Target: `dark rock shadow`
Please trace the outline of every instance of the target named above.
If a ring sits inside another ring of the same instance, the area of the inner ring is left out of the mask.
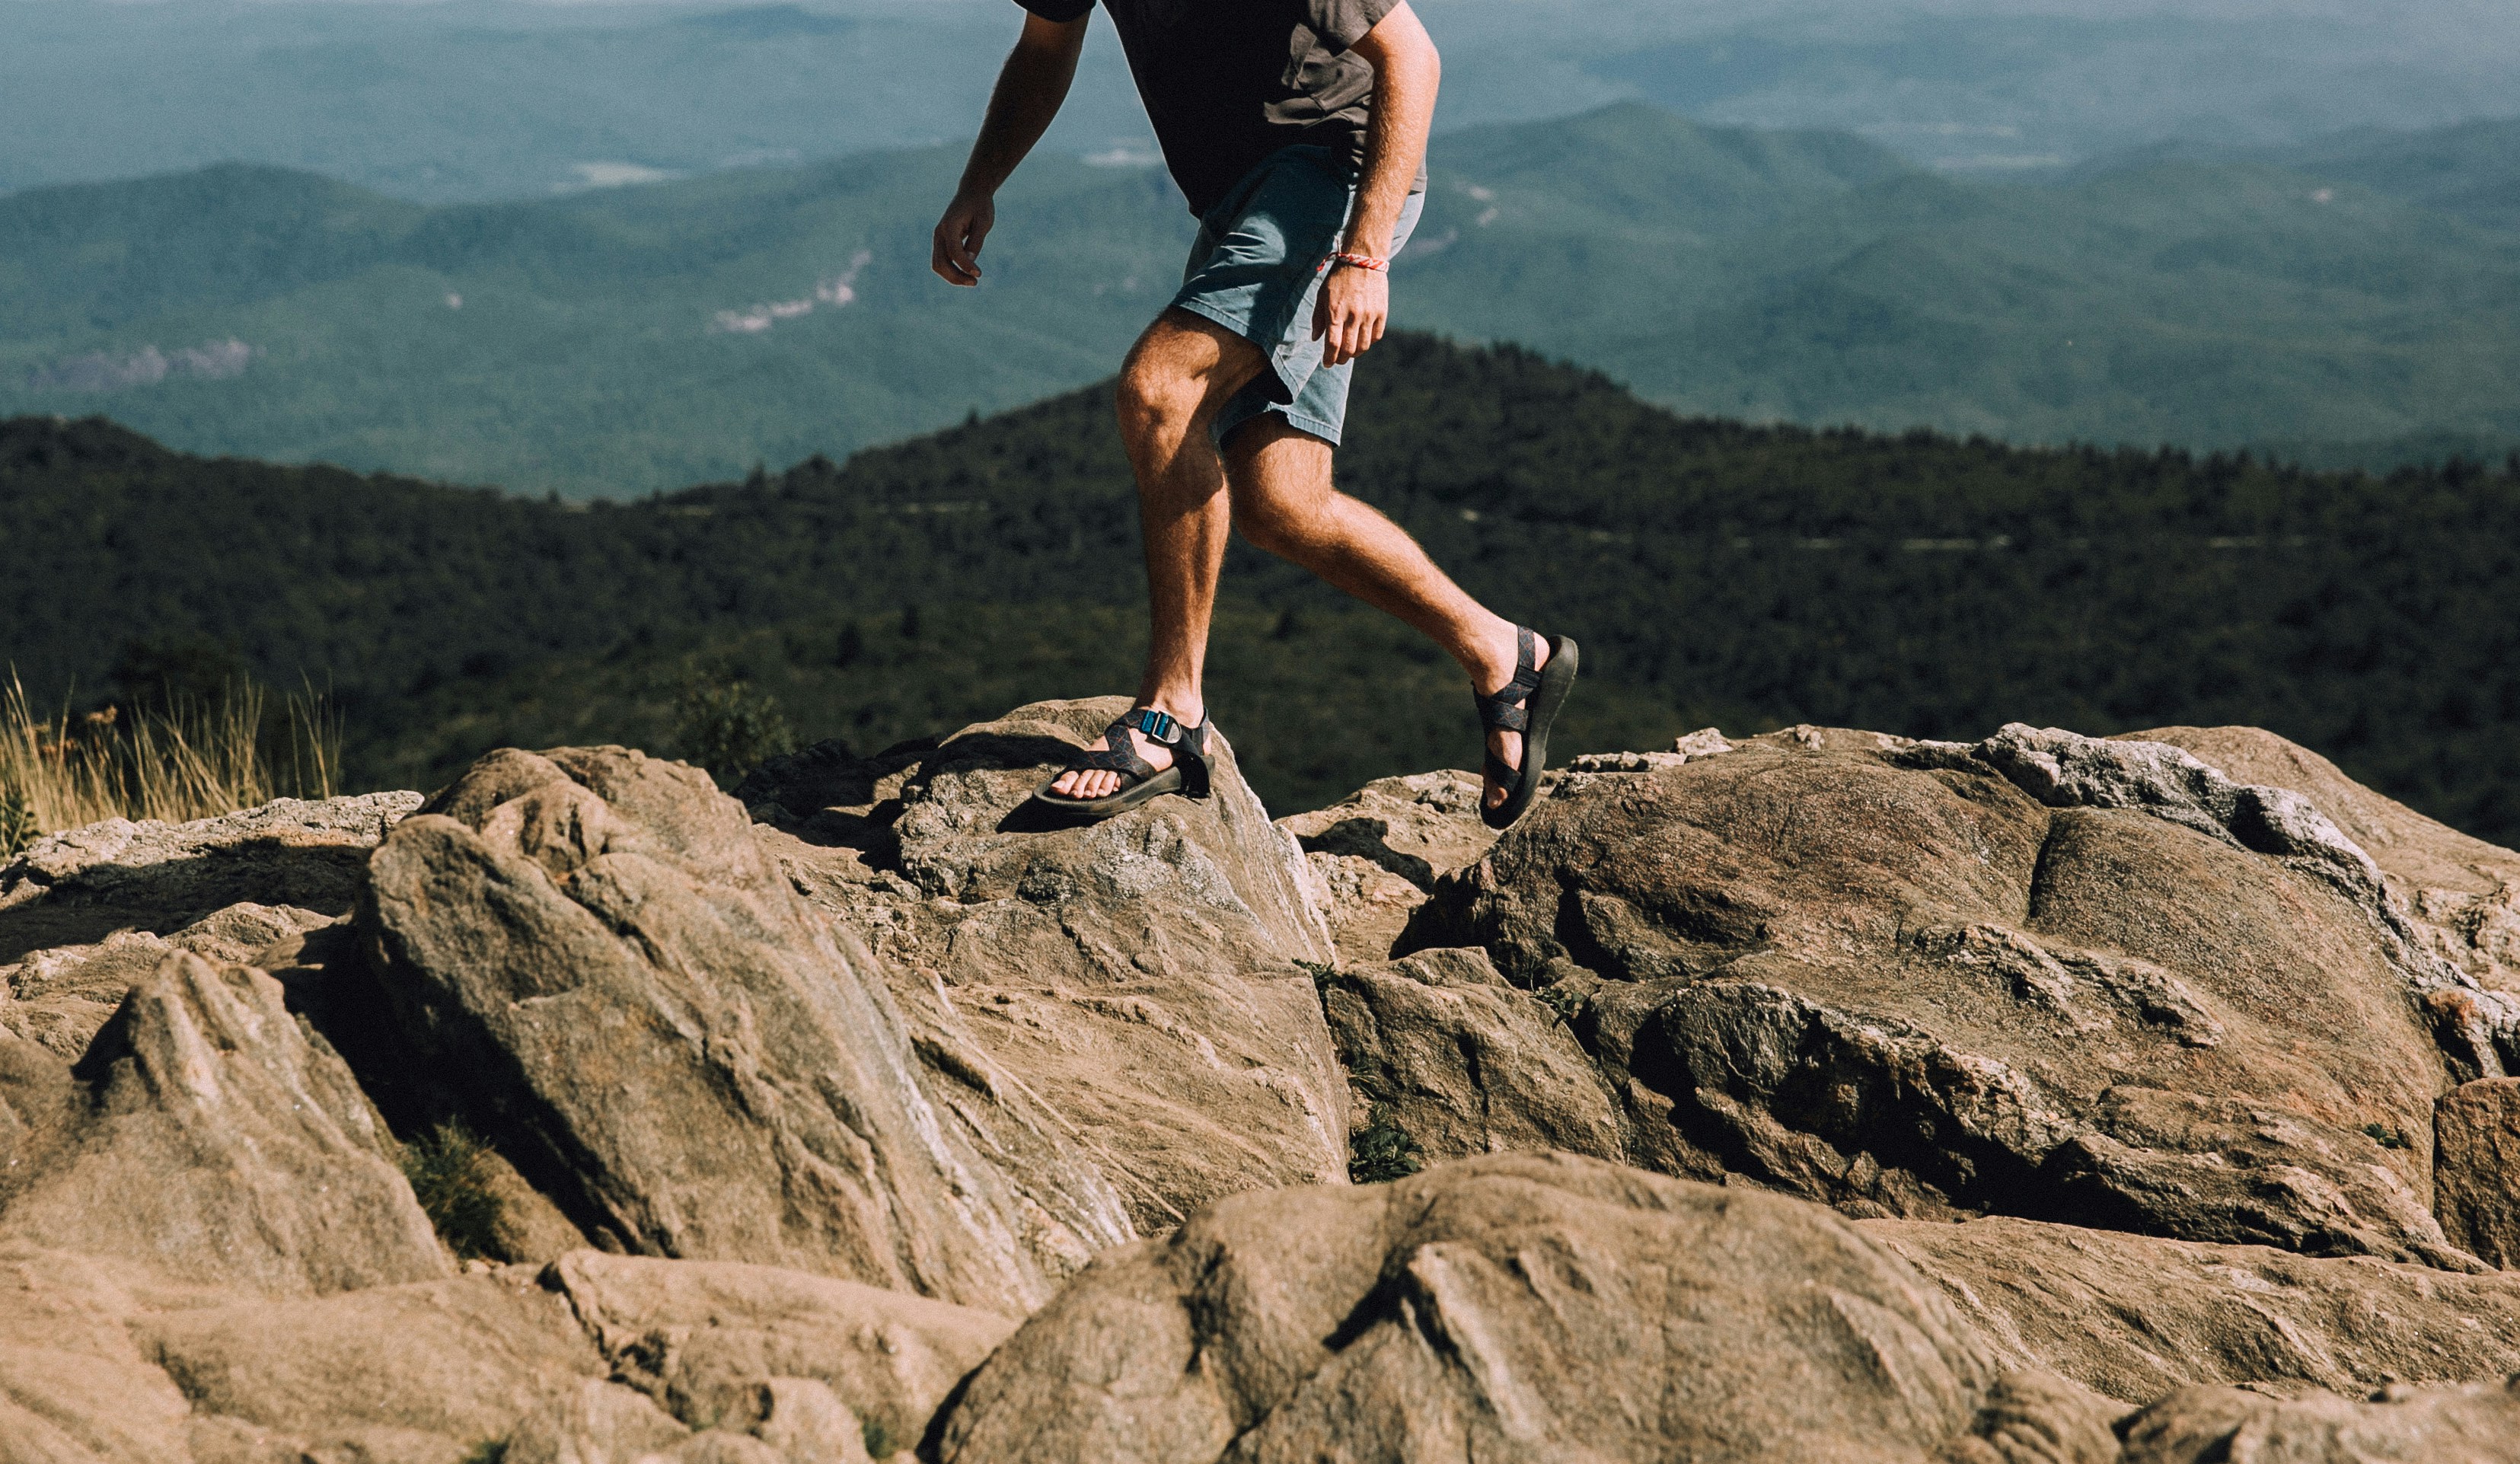
[[[241,903],[293,906],[337,917],[351,911],[370,852],[367,846],[306,846],[267,840],[235,845],[195,858],[139,867],[109,866],[101,880],[80,873],[18,909],[0,913],[0,964],[14,962],[32,951],[96,943],[122,929],[168,935],[216,911]]]
[[[1377,818],[1346,819],[1299,841],[1305,851],[1362,858],[1416,885],[1420,891],[1432,891],[1436,875],[1435,867],[1425,859],[1394,850],[1388,844],[1389,822]]]

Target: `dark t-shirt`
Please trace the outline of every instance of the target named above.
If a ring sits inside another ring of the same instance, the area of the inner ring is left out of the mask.
[[[1279,149],[1299,144],[1331,147],[1354,172],[1361,171],[1374,82],[1373,68],[1348,49],[1396,7],[1400,0],[1105,0],[1171,172],[1197,215],[1210,211],[1250,168]],[[1030,13],[1061,23],[1089,13],[1095,0],[1017,0]]]

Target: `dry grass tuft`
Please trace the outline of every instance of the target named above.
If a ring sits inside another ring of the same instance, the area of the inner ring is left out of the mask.
[[[157,709],[38,713],[13,671],[0,693],[0,860],[11,856],[40,835],[118,817],[182,821],[251,808],[279,797],[326,798],[336,792],[341,735],[338,719],[313,689],[278,700],[251,684],[232,684],[213,699],[175,696]]]

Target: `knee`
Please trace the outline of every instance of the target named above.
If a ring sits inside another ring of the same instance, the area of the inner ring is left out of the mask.
[[[1306,517],[1282,498],[1247,495],[1238,491],[1233,506],[1235,527],[1246,541],[1265,552],[1283,557],[1300,549],[1308,538]]]
[[[1134,443],[1153,435],[1184,435],[1196,421],[1204,394],[1198,381],[1156,361],[1134,357],[1122,371],[1117,386],[1116,404],[1123,436]]]

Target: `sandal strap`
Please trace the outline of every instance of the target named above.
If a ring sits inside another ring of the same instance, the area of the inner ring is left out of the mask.
[[[1518,661],[1514,677],[1496,693],[1482,695],[1474,692],[1474,703],[1483,726],[1488,729],[1515,732],[1527,731],[1529,724],[1528,698],[1541,686],[1541,674],[1535,667],[1535,634],[1530,628],[1517,626]]]
[[[1134,724],[1130,719],[1136,715],[1134,711],[1106,726],[1102,745],[1081,749],[1069,758],[1065,768],[1071,771],[1109,771],[1137,780],[1152,777],[1158,771],[1137,754],[1128,733]]]
[[[1159,771],[1136,753],[1129,732],[1134,730],[1155,742],[1175,749],[1175,766],[1188,771],[1188,764],[1195,763],[1202,776],[1206,770],[1206,735],[1210,726],[1187,727],[1171,715],[1153,707],[1135,707],[1106,727],[1102,745],[1085,747],[1070,757],[1065,767],[1072,771],[1111,771],[1139,782],[1156,776]]]

